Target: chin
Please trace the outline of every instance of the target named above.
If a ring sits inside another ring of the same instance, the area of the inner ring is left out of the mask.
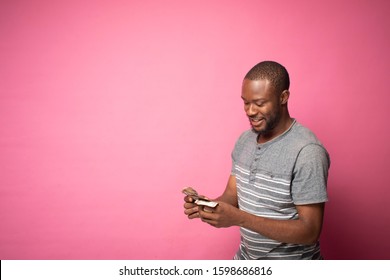
[[[259,134],[263,134],[265,132],[264,129],[258,129],[252,126],[251,128],[254,133]]]

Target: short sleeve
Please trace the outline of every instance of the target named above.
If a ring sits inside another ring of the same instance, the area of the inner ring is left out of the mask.
[[[239,148],[240,144],[239,144],[241,137],[240,137],[236,142],[233,150],[231,154],[232,164],[231,171],[231,175],[236,176],[236,167],[237,155]]]
[[[235,176],[237,171],[236,168],[237,160],[239,156],[243,151],[245,146],[245,144],[244,142],[248,140],[248,138],[250,135],[248,131],[242,133],[237,140],[234,146],[234,148],[231,154],[232,163],[231,174],[231,175]]]
[[[309,144],[303,148],[298,155],[294,169],[291,190],[293,202],[297,205],[320,203],[328,201],[327,186],[328,172],[330,165],[330,161],[329,156],[324,147],[318,144]]]

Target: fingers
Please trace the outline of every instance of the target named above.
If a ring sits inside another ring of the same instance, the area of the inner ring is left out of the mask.
[[[199,212],[199,207],[194,203],[194,199],[193,198],[189,196],[185,196],[184,199],[185,203],[184,204],[184,214],[190,219],[198,218],[200,217]]]
[[[212,208],[205,206],[201,206],[203,207],[199,207],[199,211],[200,217],[203,221],[210,221],[215,219],[216,217],[214,212]]]
[[[219,227],[219,223],[220,215],[217,213],[216,213],[214,208],[207,207],[210,209],[214,211],[213,212],[209,211],[211,210],[205,211],[206,205],[204,208],[199,211],[199,216],[202,222],[206,223],[214,227]]]
[[[215,208],[207,207],[209,206],[204,206],[203,209],[204,212],[212,213],[215,212]]]
[[[188,216],[189,219],[198,218],[199,218],[199,207],[195,204],[190,202],[186,202],[185,204],[184,202],[184,214]]]
[[[185,196],[184,198],[184,202],[185,201],[189,203],[193,203],[194,201],[194,199],[193,198],[189,196]]]
[[[203,221],[208,223],[212,220],[206,215],[203,214],[212,213],[216,210],[213,208],[205,206],[198,206],[198,205],[194,203],[194,199],[193,198],[189,196],[185,196],[184,199],[185,203],[184,204],[184,214],[190,219],[198,218],[202,218]],[[200,211],[201,212],[203,213],[201,215]],[[202,197],[206,198],[203,196],[202,196]]]
[[[197,205],[190,203],[185,203],[184,205],[185,211],[184,211],[186,215],[190,215],[191,214],[199,211],[199,207]]]
[[[188,215],[188,218],[191,219],[200,218],[200,216],[199,212],[196,212],[190,215]]]

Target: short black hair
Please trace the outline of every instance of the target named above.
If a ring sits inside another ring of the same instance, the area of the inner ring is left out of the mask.
[[[280,94],[285,90],[289,90],[290,82],[289,75],[285,67],[278,63],[273,61],[263,61],[254,66],[246,75],[244,79],[255,80],[260,80],[262,79],[269,80],[276,91]]]

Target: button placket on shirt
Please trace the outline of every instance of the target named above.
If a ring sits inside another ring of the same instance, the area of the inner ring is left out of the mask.
[[[261,150],[261,146],[258,145],[256,148],[252,164],[251,165],[250,173],[249,178],[249,182],[254,183],[255,181],[257,169],[257,163],[260,157]]]

